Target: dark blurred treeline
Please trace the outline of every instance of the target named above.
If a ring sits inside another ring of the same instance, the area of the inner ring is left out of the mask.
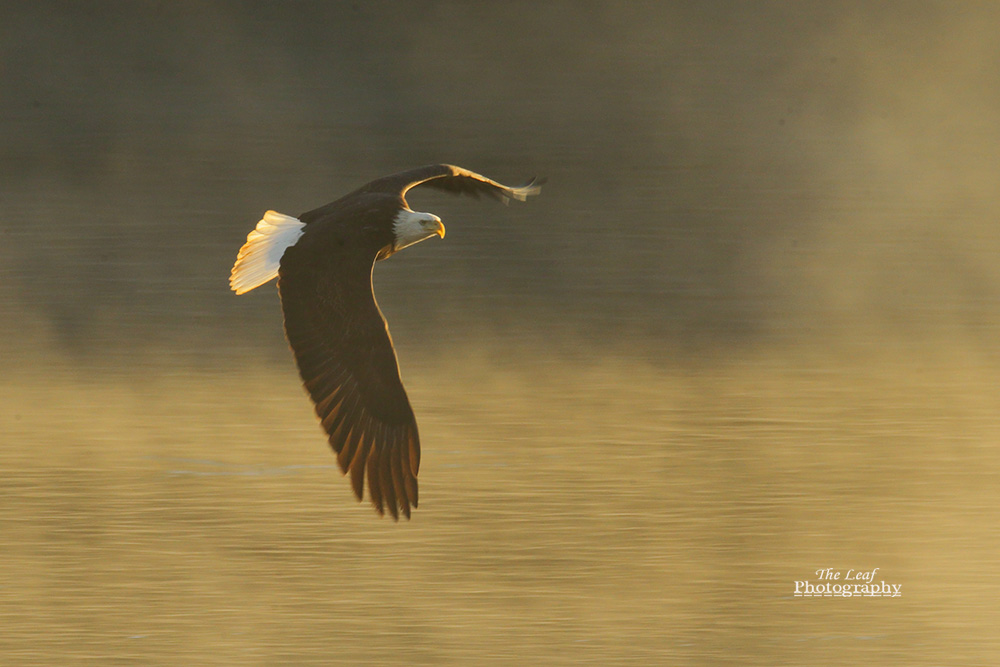
[[[1000,73],[984,64],[1000,60],[992,29],[1000,15],[995,5],[974,3],[334,2],[9,3],[0,4],[0,147],[0,301],[5,339],[32,337],[74,354],[103,354],[109,349],[272,349],[280,336],[276,297],[231,295],[225,282],[237,249],[264,209],[300,214],[382,174],[430,162],[452,161],[509,183],[542,174],[550,180],[541,198],[508,208],[414,192],[411,205],[440,214],[449,228],[446,241],[422,244],[377,268],[378,297],[392,324],[438,349],[482,335],[539,342],[567,338],[624,347],[721,347],[839,335],[937,337],[990,349],[998,321],[997,149]]]

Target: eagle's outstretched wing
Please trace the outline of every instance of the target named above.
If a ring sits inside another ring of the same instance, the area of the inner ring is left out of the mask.
[[[515,187],[507,186],[474,172],[448,164],[437,164],[418,168],[400,173],[374,181],[365,187],[370,191],[397,193],[404,197],[409,190],[418,186],[425,186],[456,194],[466,194],[477,198],[483,194],[507,204],[511,198],[524,202],[527,197],[538,194],[545,179],[534,178],[524,185]]]
[[[418,501],[419,438],[415,418],[402,384],[389,332],[372,293],[371,272],[375,257],[369,253],[337,252],[319,236],[313,237],[307,232],[297,244],[287,250],[281,264],[278,286],[284,313],[285,331],[303,381],[344,473],[350,472],[354,492],[361,500],[366,476],[371,500],[380,514],[387,510],[397,519],[400,511],[408,518]]]

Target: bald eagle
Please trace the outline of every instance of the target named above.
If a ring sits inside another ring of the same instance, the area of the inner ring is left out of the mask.
[[[387,326],[371,289],[374,263],[435,235],[443,238],[446,232],[439,216],[411,210],[404,197],[411,188],[425,186],[457,194],[486,195],[505,203],[538,194],[543,180],[533,179],[521,187],[509,187],[462,168],[439,163],[380,178],[331,203],[295,218],[272,211],[266,212],[239,251],[230,276],[231,289],[241,295],[277,277],[286,337],[295,357],[300,375],[344,474],[350,472],[353,491],[361,501],[366,477],[372,504],[381,516],[387,508],[395,520],[401,512],[407,519],[418,503],[419,437],[415,418],[400,378],[397,360]]]

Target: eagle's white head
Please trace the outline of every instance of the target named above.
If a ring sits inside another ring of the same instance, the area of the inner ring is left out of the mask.
[[[392,251],[397,251],[431,237],[435,234],[442,238],[445,236],[445,229],[439,217],[429,213],[412,211],[404,208],[395,217],[393,227],[395,239]]]

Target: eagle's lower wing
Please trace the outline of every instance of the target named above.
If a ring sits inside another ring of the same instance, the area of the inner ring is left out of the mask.
[[[278,285],[284,313],[285,331],[304,383],[345,475],[350,470],[353,489],[359,500],[363,497],[364,479],[367,475],[370,499],[381,515],[386,508],[396,519],[400,510],[407,518],[418,500],[419,438],[415,419],[400,379],[397,362],[389,333],[371,290],[371,260],[349,262],[346,258],[317,255],[305,261],[282,262]],[[287,253],[310,252],[308,245],[290,248]]]
[[[511,199],[523,201],[529,196],[538,194],[545,179],[533,179],[524,185],[516,187],[507,186],[468,170],[448,164],[438,164],[417,168],[375,181],[367,187],[386,192],[398,193],[405,198],[407,191],[418,186],[424,186],[452,193],[469,195],[477,198],[484,195],[506,203]]]

